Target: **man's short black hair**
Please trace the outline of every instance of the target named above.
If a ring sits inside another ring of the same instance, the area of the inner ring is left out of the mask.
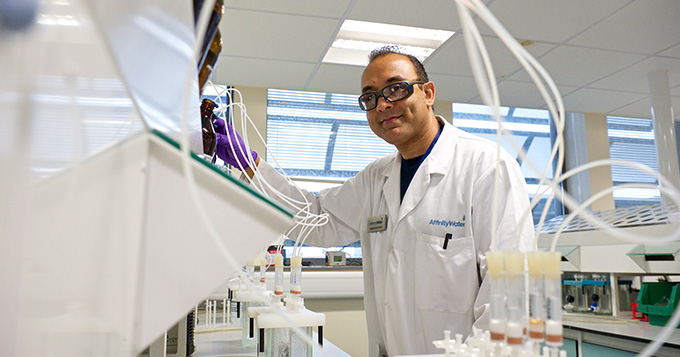
[[[419,81],[428,82],[430,81],[423,65],[418,58],[410,54],[405,53],[399,46],[392,45],[388,45],[376,49],[372,51],[369,55],[369,64],[376,59],[389,54],[399,54],[407,57],[412,63],[415,69]]]

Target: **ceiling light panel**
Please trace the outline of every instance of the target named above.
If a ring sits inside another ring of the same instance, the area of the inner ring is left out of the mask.
[[[417,57],[422,61],[455,33],[451,31],[438,30],[370,22],[350,20],[345,20],[333,44],[324,58],[323,62],[362,65],[367,64],[367,56],[371,50],[387,45],[399,45],[404,51]]]

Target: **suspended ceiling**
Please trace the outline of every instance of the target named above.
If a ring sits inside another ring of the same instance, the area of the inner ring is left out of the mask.
[[[435,82],[437,99],[466,103],[481,103],[469,64],[456,6],[453,0],[410,1],[404,0],[348,0],[249,1],[225,0],[225,15],[220,24],[224,44],[213,78],[215,83],[296,90],[358,94],[362,66],[321,63],[344,19],[359,20],[457,31],[452,37],[424,62],[431,80]],[[647,118],[651,117],[648,80],[648,72],[667,70],[672,103],[675,108],[680,107],[680,0],[492,0],[484,2],[512,35],[521,42],[528,40],[534,43],[525,47],[550,73],[561,92],[567,111]],[[544,104],[527,73],[487,26],[477,21],[492,59],[498,82],[502,105],[544,109]],[[680,121],[680,110],[675,110],[675,119]]]

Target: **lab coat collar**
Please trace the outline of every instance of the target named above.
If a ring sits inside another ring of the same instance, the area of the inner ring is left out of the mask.
[[[453,127],[440,116],[437,116],[438,120],[444,123],[444,127],[437,142],[428,156],[423,162],[416,173],[402,202],[399,202],[401,157],[398,152],[392,154],[391,165],[386,165],[382,172],[382,174],[386,179],[382,189],[384,198],[386,200],[389,211],[391,217],[397,217],[396,224],[416,207],[423,198],[431,180],[431,175],[439,174],[444,175],[452,160],[453,155],[451,154],[457,140]]]

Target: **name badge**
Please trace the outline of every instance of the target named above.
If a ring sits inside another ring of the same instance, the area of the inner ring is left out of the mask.
[[[381,215],[383,216],[378,216],[369,218],[368,221],[368,232],[370,233],[384,231],[387,229],[387,215]]]

